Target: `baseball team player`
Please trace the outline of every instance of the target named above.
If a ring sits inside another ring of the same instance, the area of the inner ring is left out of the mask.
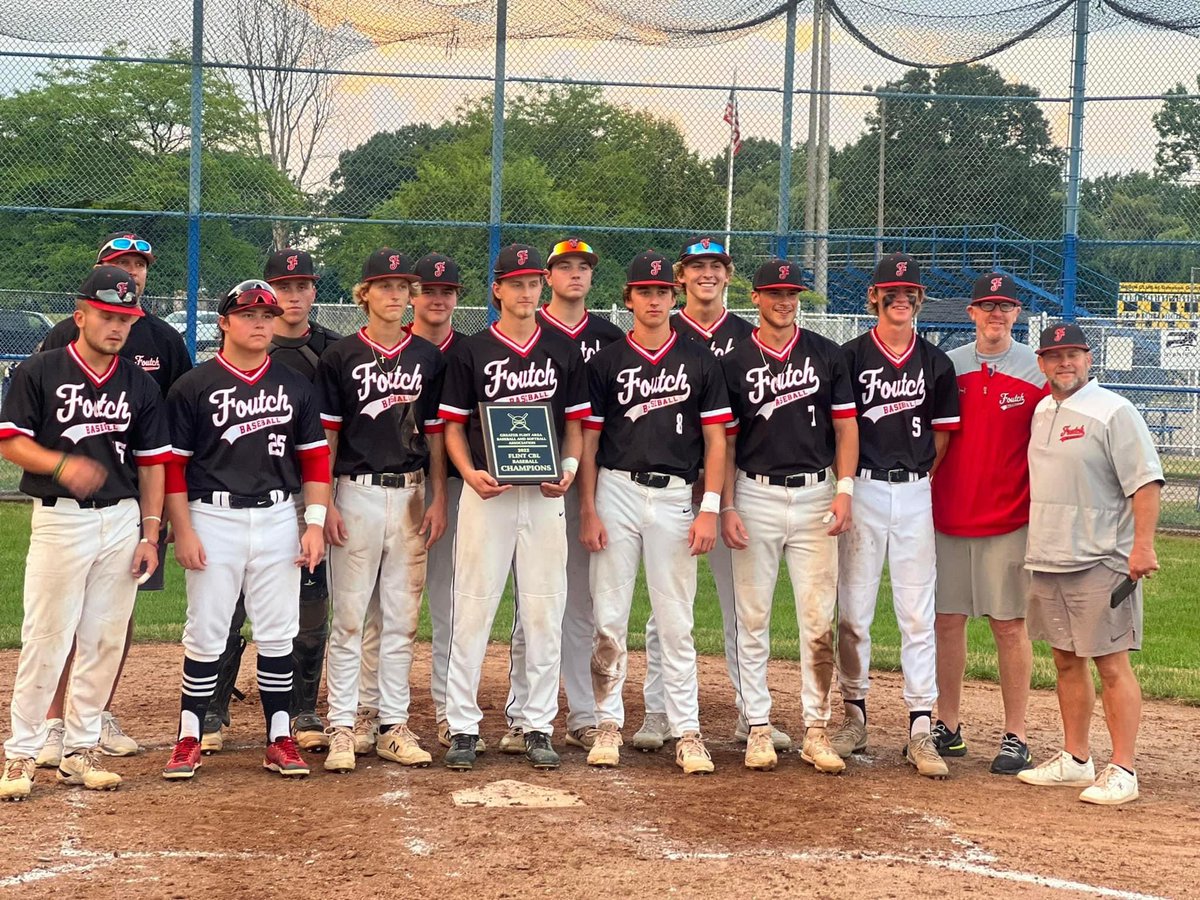
[[[889,564],[893,601],[900,634],[905,703],[909,711],[909,734],[904,756],[924,777],[945,778],[949,772],[933,741],[930,718],[937,693],[934,626],[935,551],[930,478],[946,448],[950,431],[959,428],[958,395],[953,366],[946,354],[915,333],[915,319],[925,295],[918,262],[909,255],[898,253],[883,257],[876,266],[867,299],[868,309],[879,317],[876,326],[843,346],[855,390],[859,429],[859,458],[852,525],[839,541],[838,620],[837,664],[845,716],[831,743],[843,758],[866,747],[866,698],[869,685],[870,633],[884,561]]]
[[[724,292],[734,273],[734,265],[724,246],[713,237],[699,236],[686,243],[673,269],[674,278],[682,286],[685,297],[684,307],[671,319],[672,328],[681,336],[705,346],[719,359],[730,353],[740,343],[749,338],[753,326],[724,307]],[[715,583],[722,614],[726,663],[738,710],[735,740],[748,741],[749,731],[737,686],[737,626],[730,547],[719,541],[707,558]],[[664,720],[662,715],[663,703],[658,661],[662,652],[655,620],[652,614],[646,628],[647,673],[644,690],[647,715],[645,724],[633,738],[633,745],[639,749],[654,749],[662,745]],[[772,727],[772,742],[777,750],[790,750],[793,744],[788,734]]]
[[[580,539],[591,553],[590,578],[596,634],[591,660],[597,727],[588,756],[589,766],[618,766],[624,720],[623,689],[626,675],[628,622],[639,565],[644,558],[648,590],[658,629],[663,692],[672,737],[676,738],[676,763],[687,774],[711,774],[714,765],[700,733],[696,657],[692,633],[698,555],[709,552],[716,543],[721,486],[725,476],[725,424],[732,419],[720,366],[712,354],[679,336],[669,325],[676,287],[668,259],[652,250],[636,256],[630,265],[623,299],[635,318],[632,332],[598,352],[587,367],[591,410],[586,420],[580,484]],[[703,462],[703,497],[698,514],[691,512],[692,485],[700,476]]]
[[[78,293],[74,319],[80,336],[65,348],[38,353],[18,367],[0,413],[0,455],[24,470],[20,490],[34,498],[29,552],[26,560],[21,648],[11,702],[11,737],[6,743],[0,799],[21,800],[31,793],[36,761],[50,730],[46,714],[70,650],[75,647],[57,781],[93,789],[115,789],[122,777],[104,768],[100,748],[103,709],[116,679],[139,578],[158,567],[157,542],[162,516],[163,466],[171,450],[160,390],[146,373],[118,354],[141,310],[132,280],[124,269],[101,264],[90,273]]]
[[[180,332],[142,306],[143,315],[135,319],[128,338],[117,354],[131,361],[154,379],[164,398],[173,382],[193,366]],[[149,267],[156,260],[150,243],[133,232],[112,232],[101,241],[97,253],[96,264],[114,265],[128,272],[140,302],[145,292]],[[140,749],[136,741],[125,733],[111,710],[133,634],[133,620],[131,616],[121,662],[109,701],[102,715],[101,752],[111,756],[135,755]],[[50,729],[46,742],[37,758],[38,767],[56,768],[61,758],[64,734],[63,717],[64,700],[71,664],[69,656],[48,713]],[[79,338],[79,329],[71,315],[59,321],[46,336],[39,349],[46,350],[65,348]],[[165,566],[159,565],[138,588],[139,592],[163,590]],[[166,529],[160,529],[159,560],[164,559]]]
[[[588,552],[577,539],[580,521],[578,492],[569,492],[565,499],[568,546],[567,569],[567,605],[562,628],[562,674],[568,706],[565,743],[586,749],[591,747],[591,731],[596,724],[589,663],[594,635],[589,579]],[[569,238],[555,244],[546,260],[547,280],[551,293],[550,302],[538,310],[538,320],[541,327],[558,331],[578,345],[585,363],[589,362],[601,348],[624,337],[620,328],[607,320],[590,314],[585,306],[598,256],[589,244],[577,238]],[[524,751],[522,710],[527,689],[524,679],[525,638],[519,619],[514,622],[511,644],[512,663],[510,689],[506,710],[510,729],[500,741],[500,751],[516,753]]]
[[[1025,623],[1030,578],[1024,567],[1029,511],[1028,444],[1034,409],[1048,390],[1033,349],[1012,339],[1012,328],[1022,308],[1012,276],[992,271],[977,278],[967,310],[975,327],[975,340],[947,353],[956,371],[962,428],[950,441],[932,486],[937,565],[936,628],[938,688],[937,717],[932,736],[942,757],[961,757],[968,751],[961,733],[959,712],[966,657],[966,623],[969,616],[986,616],[996,643],[1005,723],[999,751],[990,765],[994,774],[1012,774],[1032,766],[1024,724],[1032,666],[1032,650]]]
[[[287,776],[304,776],[309,771],[291,734],[289,710],[294,669],[292,650],[299,623],[301,569],[313,574],[324,554],[323,530],[329,498],[329,452],[312,386],[301,374],[269,358],[274,318],[283,312],[271,286],[253,279],[236,285],[221,301],[217,313],[224,344],[215,357],[192,370],[174,385],[168,399],[173,457],[168,467],[166,508],[175,534],[175,554],[186,573],[188,608],[183,637],[184,652],[179,737],[162,776],[168,779],[191,779],[201,762],[201,727],[217,681],[221,655],[226,646],[230,622],[239,594],[243,594],[257,649],[257,680],[266,723],[267,747],[263,767]],[[304,492],[306,528],[298,540],[293,494]]]
[[[750,728],[744,763],[749,769],[771,770],[778,763],[770,728],[771,699],[767,686],[771,609],[781,558],[787,559],[800,631],[801,695],[805,728],[801,757],[822,772],[839,773],[846,765],[829,743],[830,691],[833,674],[833,628],[837,591],[837,536],[849,529],[859,448],[854,391],[843,352],[837,343],[797,327],[796,316],[802,284],[800,266],[782,258],[764,262],[754,274],[751,300],[759,312],[760,326],[721,360],[732,411],[721,523],[724,540],[731,547],[737,616],[738,694]]]
[[[316,387],[337,484],[324,528],[330,548],[333,613],[328,669],[330,740],[325,770],[347,772],[356,768],[355,718],[358,712],[363,623],[373,596],[379,608],[379,645],[377,671],[379,732],[376,755],[403,765],[427,766],[432,758],[409,728],[409,676],[426,574],[426,552],[441,536],[446,522],[445,471],[442,422],[435,418],[445,364],[437,346],[405,330],[403,320],[417,277],[408,259],[392,248],[382,248],[369,255],[352,295],[367,314],[367,324],[354,335],[336,342],[320,361]],[[426,508],[427,487],[432,499]]]
[[[447,717],[452,740],[444,762],[451,769],[469,769],[474,765],[482,713],[476,699],[490,630],[510,569],[515,575],[517,610],[526,637],[525,670],[527,691],[522,714],[527,757],[535,768],[557,768],[560,759],[551,746],[552,722],[557,712],[562,622],[566,599],[567,538],[563,497],[573,482],[581,449],[580,423],[589,409],[584,363],[578,348],[558,333],[539,326],[536,314],[545,274],[537,249],[516,243],[500,251],[494,269],[493,294],[500,318],[486,329],[459,342],[450,352],[440,411],[446,423],[446,449],[469,490],[463,489],[456,533],[451,646],[447,675]],[[478,403],[550,403],[561,450],[563,475],[560,481],[531,485],[500,485],[487,470]]]
[[[309,318],[316,296],[317,277],[310,253],[287,247],[268,256],[263,279],[274,289],[283,313],[274,318],[274,331],[268,353],[274,363],[282,363],[303,375],[310,383],[315,380],[319,358],[341,336]],[[324,750],[329,746],[324,724],[315,711],[328,632],[329,594],[325,560],[314,571],[303,573],[301,581],[299,631],[293,642],[295,677],[290,705],[293,734],[302,750]],[[243,599],[239,597],[230,625],[226,648],[221,657],[217,685],[203,723],[202,752],[217,753],[223,746],[223,727],[230,723],[229,707],[232,695],[243,696],[235,687],[246,642],[241,632],[247,616]],[[297,495],[296,510],[299,530],[304,529],[302,496]]]

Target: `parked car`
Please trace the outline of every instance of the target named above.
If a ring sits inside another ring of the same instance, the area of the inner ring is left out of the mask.
[[[196,342],[199,350],[215,348],[219,342],[220,332],[217,322],[218,317],[216,311],[204,310],[198,310],[197,315]],[[164,317],[164,321],[172,326],[182,335],[186,335],[187,323],[187,311],[180,310],[171,313]]]
[[[24,310],[0,309],[0,356],[27,356],[35,351],[53,327],[52,321],[43,313]]]

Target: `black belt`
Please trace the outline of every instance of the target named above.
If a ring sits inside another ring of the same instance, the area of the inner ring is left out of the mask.
[[[381,486],[387,488],[402,488],[422,484],[425,479],[425,473],[419,469],[403,473],[372,473],[348,476],[354,483],[373,486]]]
[[[884,469],[872,469],[864,468],[859,470],[859,477],[885,482],[892,484],[914,482],[928,477],[928,472],[909,470],[904,468]]]
[[[222,498],[224,502],[215,498],[212,493],[199,495],[198,500],[203,503],[221,506],[232,509],[267,508],[273,506],[279,501],[270,495],[247,495],[227,494]]]
[[[121,502],[119,499],[109,500],[102,500],[86,499],[84,500],[75,500],[79,508],[84,509],[98,509],[109,508],[114,506]],[[72,499],[68,498],[49,497],[42,499],[42,506],[51,508],[55,507],[60,499]]]
[[[771,476],[745,472],[746,477],[759,483],[791,488],[806,487],[824,482],[828,476],[828,469],[811,473],[800,473],[784,476]]]
[[[671,476],[665,474],[649,472],[631,472],[629,474],[631,481],[640,485],[652,488],[665,488],[670,484]]]

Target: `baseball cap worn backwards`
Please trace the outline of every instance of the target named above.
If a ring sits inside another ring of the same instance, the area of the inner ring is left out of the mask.
[[[498,281],[507,278],[530,274],[544,274],[544,268],[542,264],[540,254],[533,246],[522,244],[512,244],[502,249],[498,255],[493,272],[494,279]]]
[[[1015,282],[1012,276],[997,272],[991,272],[979,276],[974,283],[971,304],[987,301],[1010,302],[1020,305]]]
[[[715,257],[727,265],[731,264],[732,260],[724,245],[711,236],[702,235],[691,238],[684,244],[679,257],[679,261],[685,263],[693,259],[705,257]]]
[[[752,282],[752,288],[756,290],[781,289],[802,291],[807,290],[802,279],[801,266],[781,258],[776,258],[761,264],[755,272]]]
[[[665,286],[674,288],[676,284],[672,272],[671,264],[664,255],[652,250],[647,250],[634,257],[628,268],[626,285],[631,286]]]
[[[455,288],[461,287],[461,278],[457,263],[451,257],[438,253],[430,253],[418,260],[414,270],[423,286],[443,286]]]
[[[121,256],[131,253],[142,256],[149,265],[156,259],[150,242],[131,232],[125,231],[110,232],[100,241],[96,260],[97,264],[106,263]]]
[[[904,253],[893,253],[881,258],[874,271],[871,285],[877,288],[900,287],[910,287],[923,288],[920,266],[914,258]]]
[[[1058,322],[1052,324],[1043,330],[1040,336],[1039,346],[1035,353],[1039,355],[1054,349],[1074,349],[1091,350],[1083,330],[1076,323]]]
[[[558,261],[569,256],[579,256],[586,260],[593,267],[597,265],[599,260],[598,256],[590,245],[578,238],[572,237],[559,242],[555,244],[546,260],[546,269],[551,268]]]
[[[264,272],[264,279],[269,283],[290,279],[302,279],[317,280],[311,255],[304,251],[291,248],[285,248],[272,253],[268,258]]]
[[[79,290],[78,297],[96,308],[106,311],[140,317],[145,315],[144,311],[140,308],[136,292],[136,285],[128,272],[118,267],[109,265],[96,265],[86,278]]]
[[[274,315],[281,315],[283,311],[279,304],[276,294],[267,282],[255,279],[241,282],[230,290],[221,301],[218,307],[218,314],[223,317],[255,308],[265,308]]]
[[[419,281],[418,276],[414,273],[412,260],[406,255],[395,249],[385,247],[374,251],[367,259],[363,266],[361,281],[365,283],[373,280],[390,277],[399,277],[411,282]]]

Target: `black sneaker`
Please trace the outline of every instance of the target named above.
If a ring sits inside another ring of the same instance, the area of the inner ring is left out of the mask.
[[[967,755],[967,747],[961,736],[961,723],[952,733],[940,718],[932,730],[935,745],[940,757],[963,757]]]
[[[526,748],[525,755],[535,769],[557,769],[560,764],[560,757],[553,749],[548,735],[538,731],[526,731],[524,735]]]
[[[457,733],[450,736],[450,748],[444,756],[444,765],[448,768],[455,770],[472,770],[476,757],[476,747],[479,739],[478,735]]]
[[[993,774],[1012,775],[1033,767],[1032,757],[1028,745],[1013,733],[1006,733],[1002,739],[999,753],[992,761],[990,770]]]

